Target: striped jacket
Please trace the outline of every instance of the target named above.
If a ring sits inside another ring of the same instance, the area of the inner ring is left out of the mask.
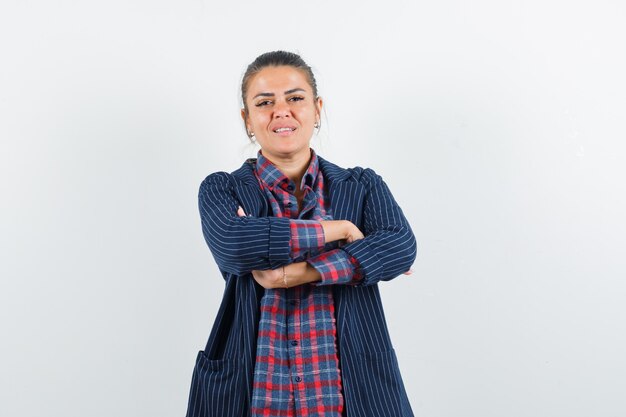
[[[274,269],[291,262],[289,247],[291,237],[288,217],[268,217],[268,204],[253,173],[255,160],[247,159],[241,167],[231,173],[217,172],[210,175],[202,182],[199,192],[199,206],[204,237],[225,280],[224,295],[205,349],[198,352],[190,389],[187,417],[249,417],[259,318],[259,305],[264,289],[252,277],[251,270]],[[344,250],[358,261],[363,277],[357,285],[333,285],[340,364],[342,375],[346,417],[413,417],[387,326],[377,282],[391,280],[409,269],[416,257],[416,239],[406,219],[382,178],[369,168],[341,168],[318,155],[320,167],[328,184],[328,194],[334,219],[348,219],[358,227],[366,238],[343,245]],[[252,217],[238,217],[237,206],[242,206]]]

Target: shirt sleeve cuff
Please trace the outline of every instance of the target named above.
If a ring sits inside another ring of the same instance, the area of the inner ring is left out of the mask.
[[[317,286],[323,285],[340,284],[356,285],[360,282],[362,277],[359,266],[358,261],[353,257],[341,249],[334,249],[307,260],[307,262],[319,272],[321,276],[321,281],[313,282],[311,284]]]
[[[309,252],[312,254],[316,254],[322,251],[325,245],[325,237],[323,228],[318,220],[302,220],[290,219],[290,229],[291,233],[290,248],[291,258],[295,259]]]

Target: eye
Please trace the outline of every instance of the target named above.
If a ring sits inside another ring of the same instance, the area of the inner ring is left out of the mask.
[[[262,107],[271,104],[271,101],[269,100],[264,100],[255,104],[256,107]]]
[[[304,100],[304,97],[300,96],[294,96],[287,99],[290,101],[299,101]]]

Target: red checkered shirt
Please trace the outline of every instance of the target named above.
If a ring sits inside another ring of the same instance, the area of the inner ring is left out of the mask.
[[[319,220],[332,220],[324,185],[324,177],[319,169],[317,154],[311,148],[311,160],[301,182],[301,188],[304,192],[302,209],[298,211],[298,203],[294,193],[296,185],[259,151],[255,168],[255,173],[271,207],[272,216],[291,218],[291,257],[294,262],[306,261],[319,271],[322,280],[289,288],[266,289],[261,301],[251,408],[252,417],[268,416],[303,417],[342,417],[344,402],[336,343],[336,328],[333,297],[330,284],[341,284],[354,285],[361,279],[358,262],[339,247],[338,242],[324,243],[324,234]]]

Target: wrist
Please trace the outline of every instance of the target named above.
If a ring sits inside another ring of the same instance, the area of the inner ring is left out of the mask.
[[[320,222],[324,233],[325,243],[329,243],[335,241],[346,239],[348,232],[348,226],[347,228],[348,221],[344,220],[326,220]]]
[[[287,287],[289,288],[303,284],[322,280],[321,279],[321,276],[318,271],[307,262],[303,261],[301,262],[293,263],[285,266],[285,271],[287,279]]]
[[[309,283],[320,281],[321,281],[321,275],[317,269],[315,268],[309,263],[305,261],[303,263],[305,267],[306,282]]]

